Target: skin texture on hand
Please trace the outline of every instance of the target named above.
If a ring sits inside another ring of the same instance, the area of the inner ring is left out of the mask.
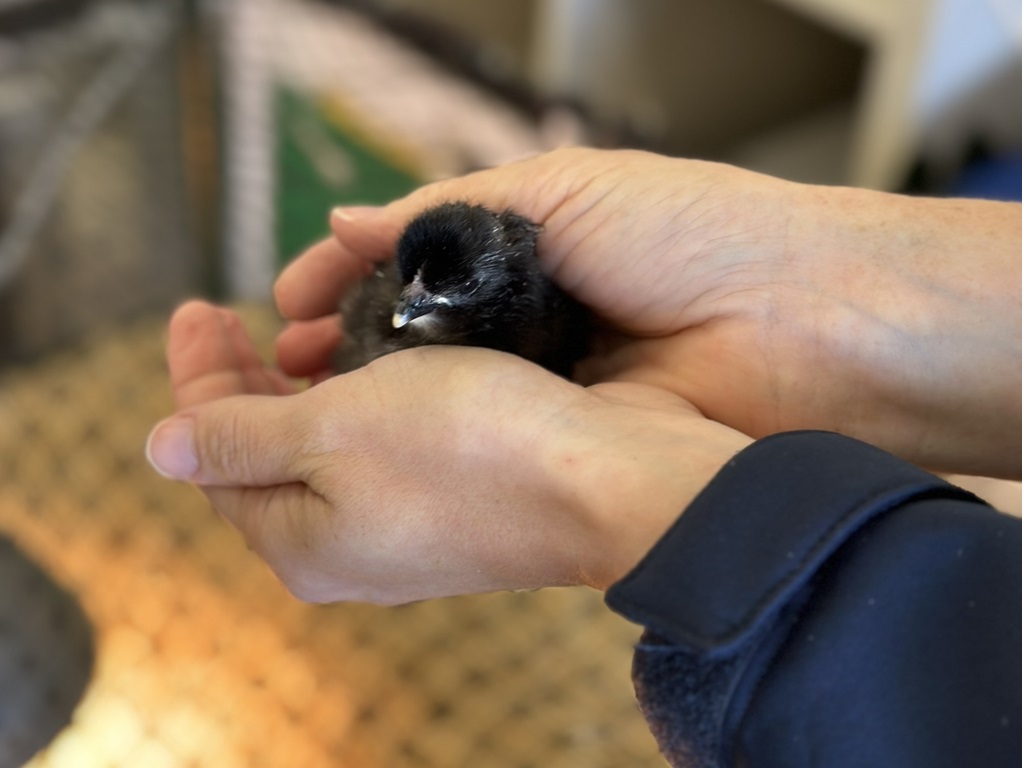
[[[178,413],[155,428],[147,448],[151,461],[166,474],[199,484],[219,513],[233,524],[297,597],[316,602],[351,600],[389,604],[457,594],[558,585],[608,586],[632,568],[725,462],[751,440],[703,418],[678,397],[644,385],[618,384],[581,388],[516,357],[478,348],[430,347],[399,352],[297,394],[275,368],[262,365],[236,315],[195,301],[178,310],[171,322],[168,356]]]
[[[616,381],[649,384],[684,398],[709,417],[755,437],[798,428],[830,429],[871,442],[929,469],[1019,478],[1021,462],[1020,205],[973,201],[917,199],[871,191],[799,185],[721,165],[638,153],[573,149],[427,186],[382,209],[350,209],[331,220],[335,236],[313,247],[282,274],[275,289],[279,307],[295,323],[278,341],[281,368],[294,375],[321,375],[328,356],[315,340],[328,337],[338,296],[376,260],[387,258],[404,223],[422,209],[445,200],[464,199],[498,209],[511,207],[544,226],[538,248],[548,273],[607,324],[596,354],[579,370],[584,383]]]

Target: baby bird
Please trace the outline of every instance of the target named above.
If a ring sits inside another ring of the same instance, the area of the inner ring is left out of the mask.
[[[389,352],[426,344],[450,344],[486,347],[516,354],[565,377],[571,376],[574,364],[587,352],[590,335],[590,317],[585,308],[550,281],[540,268],[535,247],[541,229],[529,220],[510,211],[496,213],[484,207],[463,202],[449,202],[430,209],[413,219],[399,238],[394,261],[381,266],[343,300],[341,307],[345,334],[335,362],[339,372],[351,371]]]

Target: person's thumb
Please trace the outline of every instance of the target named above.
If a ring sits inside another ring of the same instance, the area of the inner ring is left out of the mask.
[[[233,486],[266,486],[298,481],[299,461],[304,434],[301,409],[295,407],[298,396],[280,397],[240,395],[221,399],[180,412],[157,424],[149,435],[146,446],[146,457],[157,472],[168,478],[188,481],[202,485]]]

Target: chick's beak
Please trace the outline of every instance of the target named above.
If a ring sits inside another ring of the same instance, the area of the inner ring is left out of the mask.
[[[414,320],[429,314],[441,307],[451,303],[444,297],[432,294],[424,289],[421,283],[417,280],[405,287],[401,293],[392,318],[392,326],[396,329],[402,328]]]

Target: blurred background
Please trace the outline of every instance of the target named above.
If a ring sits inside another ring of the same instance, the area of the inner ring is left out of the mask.
[[[609,613],[595,592],[558,590],[442,600],[395,609],[297,604],[192,490],[155,477],[141,455],[148,429],[171,409],[162,354],[165,322],[175,304],[197,294],[237,305],[258,339],[269,344],[279,324],[267,300],[275,272],[303,247],[325,234],[327,213],[334,204],[384,202],[426,181],[516,159],[564,144],[645,148],[670,154],[722,160],[793,179],[931,194],[1021,199],[1021,3],[1012,0],[331,0],[0,0],[0,768],[251,766],[664,766],[633,701],[628,669],[637,630]],[[1020,485],[963,478],[1006,511],[1020,512]]]

